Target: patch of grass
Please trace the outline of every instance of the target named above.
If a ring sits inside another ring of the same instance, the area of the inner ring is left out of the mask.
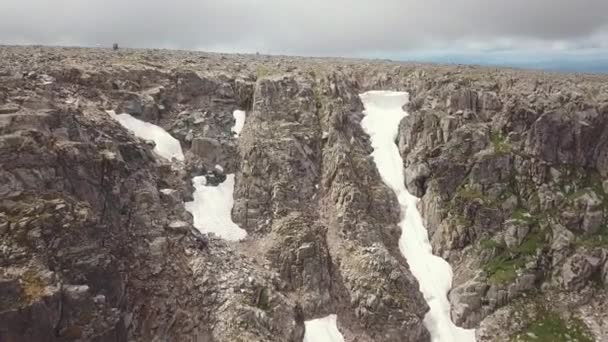
[[[598,247],[608,247],[608,195],[604,190],[602,184],[602,179],[598,172],[592,171],[583,177],[579,189],[568,194],[567,199],[571,202],[584,194],[592,192],[596,194],[602,202],[601,204],[604,214],[604,223],[597,233],[593,234],[579,236],[575,242],[575,245],[579,246]]]
[[[480,246],[485,249],[492,249],[494,256],[483,265],[483,269],[487,274],[489,282],[495,284],[508,284],[514,281],[517,277],[517,272],[524,267],[529,257],[535,254],[537,250],[545,244],[546,238],[545,232],[536,226],[526,237],[520,246],[511,250],[507,246],[504,242],[500,242],[490,239],[481,241]]]
[[[21,279],[22,281],[23,291],[25,298],[28,303],[31,303],[37,300],[43,296],[45,292],[45,285],[41,278],[33,271],[26,271],[23,275]]]
[[[309,72],[315,79],[327,75],[329,72],[327,68],[324,65],[320,64],[313,64],[309,66]]]
[[[538,220],[539,219],[535,216],[531,214],[526,209],[519,207],[521,208],[516,208],[514,212],[512,214],[512,219],[513,219],[531,224],[535,224]]]
[[[468,201],[472,201],[478,199],[482,201],[484,205],[494,208],[498,206],[498,201],[496,198],[492,198],[484,194],[480,191],[476,189],[469,187],[465,185],[461,185],[456,192],[454,196],[454,200],[458,201],[458,200],[467,202]]]
[[[584,186],[590,188],[604,200],[604,204],[607,208],[608,207],[608,203],[607,202],[608,198],[608,194],[605,193],[602,183],[602,179],[598,172],[592,172],[588,176],[584,178]]]
[[[508,255],[508,253],[501,253],[486,263],[483,270],[488,273],[488,280],[494,284],[507,284],[513,282],[517,277],[517,271],[525,265],[525,260],[522,258],[513,258]]]
[[[503,242],[499,242],[495,240],[491,239],[484,239],[480,241],[480,247],[484,249],[497,250],[502,250],[506,249],[506,246]]]
[[[546,242],[546,236],[545,231],[537,227],[530,231],[523,241],[522,241],[521,245],[517,247],[515,252],[521,256],[525,256],[534,255],[538,249],[542,248],[542,247]]]
[[[540,342],[568,342],[572,341],[585,342],[592,342],[594,341],[584,323],[579,320],[575,319],[567,321],[562,319],[557,313],[551,312],[542,312],[537,320],[531,322],[525,330],[515,335],[512,339],[513,342],[527,342],[531,341]]]
[[[485,263],[484,270],[488,275],[490,282],[498,284],[509,283],[515,279],[517,275],[517,269],[524,265],[519,265],[520,261],[512,259],[505,243],[501,241],[500,242],[492,239],[485,239],[480,242],[480,248],[487,250],[491,250],[494,255],[495,256]]]
[[[598,233],[589,235],[585,235],[579,236],[575,243],[576,246],[599,247],[608,247],[608,223],[605,223],[600,229]]]
[[[483,194],[479,191],[478,190],[467,187],[461,187],[458,191],[457,196],[458,196],[463,199],[467,200],[478,199],[483,199]]]
[[[258,79],[273,75],[277,73],[277,71],[265,65],[258,65],[256,68],[256,74],[255,72],[257,79]]]
[[[511,145],[507,142],[507,138],[500,132],[499,132],[492,130],[490,133],[490,140],[492,143],[494,147],[494,151],[498,154],[509,154],[511,153],[513,149]]]

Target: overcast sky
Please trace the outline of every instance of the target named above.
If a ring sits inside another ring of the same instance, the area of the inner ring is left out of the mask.
[[[192,49],[233,52],[252,52],[315,55],[366,56],[396,56],[427,51],[485,52],[506,51],[525,51],[580,53],[595,53],[608,50],[608,0],[325,0],[24,0],[0,0],[0,44],[107,45],[116,42],[123,46]]]

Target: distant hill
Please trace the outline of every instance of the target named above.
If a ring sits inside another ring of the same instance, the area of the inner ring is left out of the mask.
[[[466,64],[529,69],[563,72],[600,73],[608,73],[608,54],[604,55],[600,54],[582,54],[570,53],[558,55],[550,55],[546,53],[526,53],[502,52],[494,52],[467,54],[468,53],[441,53],[433,52],[431,53],[417,53],[399,57],[398,60],[442,63],[451,64]]]

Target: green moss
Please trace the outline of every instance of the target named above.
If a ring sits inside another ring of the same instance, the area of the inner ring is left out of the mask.
[[[512,151],[512,145],[507,142],[507,138],[500,132],[499,132],[492,130],[490,133],[490,139],[494,147],[495,152],[498,154],[510,154]]]
[[[503,252],[490,260],[484,265],[484,270],[488,275],[489,282],[495,284],[507,284],[513,282],[517,277],[517,271],[525,265],[525,260],[522,258],[514,258],[509,256],[507,252]]]
[[[603,188],[601,176],[596,172],[591,172],[588,176],[584,178],[584,186],[589,188],[591,189],[597,194],[605,200],[608,200],[608,198],[606,198],[608,194],[606,194]],[[607,204],[606,201],[605,202],[604,200],[605,204]]]
[[[527,235],[520,246],[511,250],[507,246],[504,242],[499,242],[490,239],[481,241],[480,247],[493,252],[494,256],[483,265],[484,270],[487,274],[489,282],[495,284],[507,284],[513,282],[517,277],[517,272],[524,267],[529,257],[536,254],[537,250],[543,247],[546,241],[546,233],[538,227],[533,227],[531,232]]]
[[[493,250],[501,250],[506,249],[506,244],[505,246],[504,242],[499,242],[495,240],[491,239],[484,239],[480,241],[480,247],[484,249]]]
[[[516,248],[516,253],[521,256],[525,256],[534,255],[536,251],[544,246],[546,242],[546,236],[545,231],[537,227],[531,230],[523,241],[522,241],[521,245]]]
[[[531,322],[524,331],[519,333],[512,338],[513,342],[519,341],[526,342],[530,341],[543,342],[559,342],[564,341],[593,342],[593,339],[585,325],[580,320],[574,319],[568,321],[564,320],[557,314],[553,312],[541,312],[538,316],[537,320]]]

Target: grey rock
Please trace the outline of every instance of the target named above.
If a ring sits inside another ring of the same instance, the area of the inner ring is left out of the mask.
[[[10,114],[18,112],[20,110],[20,106],[19,106],[16,104],[2,104],[4,105],[0,105],[0,114]]]
[[[215,139],[207,138],[197,138],[192,140],[192,147],[191,151],[200,158],[204,158],[210,162],[211,164],[220,157],[221,153],[221,143]]]
[[[596,250],[589,252],[579,252],[568,258],[562,267],[560,280],[563,287],[569,290],[580,290],[587,285],[591,277],[595,272],[599,272],[606,259],[606,254],[601,251]]]
[[[520,245],[526,237],[530,230],[529,224],[527,222],[518,220],[509,220],[505,222],[505,229],[504,240],[506,244],[509,249],[514,249]]]
[[[566,258],[570,252],[570,248],[572,244],[575,239],[575,235],[570,231],[560,224],[555,223],[551,224],[552,234],[552,241],[551,248],[553,252],[553,267],[560,265]]]
[[[431,171],[427,164],[423,163],[418,163],[408,166],[405,170],[405,180],[407,189],[415,196],[420,197],[424,196],[426,181],[430,175]]]

